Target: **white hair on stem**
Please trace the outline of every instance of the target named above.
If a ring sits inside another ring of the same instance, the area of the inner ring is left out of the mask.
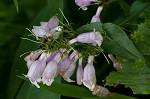
[[[26,40],[36,43],[40,44],[39,43],[41,44],[41,42],[38,42],[27,38],[22,37],[20,38]]]
[[[59,9],[60,11],[68,25],[69,25],[69,22],[60,8]]]

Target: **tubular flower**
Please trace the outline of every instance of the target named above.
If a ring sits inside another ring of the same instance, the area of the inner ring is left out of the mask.
[[[102,34],[101,36],[100,32],[87,32],[85,33],[79,34],[77,37],[69,41],[69,45],[70,44],[77,42],[84,43],[89,43],[89,44],[101,46],[103,39]]]
[[[46,67],[44,71],[42,76],[42,80],[43,84],[47,84],[45,85],[50,86],[54,80],[55,76],[56,77],[58,73],[58,66],[57,66],[59,61],[60,61],[61,56],[63,52],[61,49],[60,51],[56,52],[58,53],[54,55],[56,56],[52,57],[54,58],[52,59],[48,62]]]
[[[74,72],[74,71],[76,67],[76,62],[78,58],[78,56],[76,52],[75,51],[76,55],[73,59],[71,63],[67,69],[65,71],[63,76],[64,80],[68,81],[69,82],[74,82],[74,81],[70,79],[70,78]]]
[[[100,18],[100,14],[103,8],[101,5],[99,8],[98,6],[98,8],[95,15],[93,17],[92,16],[91,23],[96,22],[100,22],[101,21]]]
[[[82,56],[79,60],[78,68],[77,69],[76,80],[78,85],[82,85],[83,75],[82,60]]]
[[[91,3],[96,2],[98,1],[96,0],[75,0],[75,3],[83,10],[87,10],[87,5],[88,7]]]
[[[69,56],[67,52],[67,54],[59,63],[58,65],[59,73],[63,78],[65,71],[69,68],[70,64],[74,61],[74,57],[76,56],[77,52],[75,51],[76,52],[72,52]]]
[[[33,27],[32,31],[34,35],[38,38],[39,37],[45,37],[54,36],[55,38],[55,31],[58,36],[58,31],[60,33],[61,30],[62,32],[62,28],[63,27],[59,26],[58,27],[59,21],[57,16],[53,16],[48,22],[43,22],[39,23],[42,25],[40,26],[33,26]]]
[[[94,90],[96,83],[96,79],[95,70],[93,64],[94,56],[89,56],[87,65],[85,66],[83,76],[83,85],[90,89],[92,92]]]
[[[24,76],[30,79],[29,80],[32,82],[30,83],[34,84],[37,88],[41,88],[40,87],[37,83],[38,82],[42,81],[41,80],[42,75],[46,66],[46,53],[42,53],[39,59],[35,61],[34,61],[30,67],[28,72],[27,75]]]
[[[34,51],[32,52],[27,56],[23,59],[27,62],[27,65],[28,69],[29,69],[33,62],[41,55],[41,51]]]

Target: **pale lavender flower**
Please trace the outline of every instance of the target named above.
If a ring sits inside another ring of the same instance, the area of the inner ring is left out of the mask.
[[[73,59],[71,63],[67,69],[65,71],[63,76],[62,76],[64,79],[65,80],[68,82],[73,82],[75,81],[70,79],[70,78],[74,72],[74,71],[76,67],[76,62],[78,58],[78,56],[76,52],[75,51],[76,55]]]
[[[72,52],[70,56],[68,53],[64,56],[64,57],[59,63],[58,65],[59,73],[62,77],[69,66],[73,61],[73,60],[77,53],[76,52]]]
[[[63,61],[62,59],[58,65],[59,74],[64,78],[64,80],[68,81],[69,82],[74,82],[74,81],[70,79],[70,78],[74,71],[76,66],[76,62],[78,58],[77,51],[73,51],[69,56],[69,53],[67,53],[67,54],[63,59]]]
[[[84,43],[89,43],[89,44],[101,46],[103,39],[102,34],[101,36],[100,32],[87,32],[85,33],[79,34],[77,37],[69,41],[69,45],[70,44],[77,42]]]
[[[32,31],[35,36],[38,37],[44,37],[55,36],[55,32],[59,32],[59,34],[62,29],[61,25],[60,27],[59,25],[58,27],[59,21],[57,16],[53,16],[48,22],[43,22],[39,23],[42,25],[40,26],[33,26],[33,27]],[[58,33],[57,34],[58,36]]]
[[[34,84],[37,88],[41,88],[40,87],[37,82],[40,82],[41,80],[42,75],[46,66],[46,53],[42,53],[38,60],[34,61],[30,67],[28,72],[26,76],[25,74],[25,77],[29,78],[29,79],[33,85]]]
[[[45,85],[49,86],[53,83],[54,79],[58,74],[58,62],[59,62],[64,51],[65,50],[61,50],[61,48],[58,52],[53,54],[55,56],[49,56],[53,58],[54,59],[50,59],[42,75],[42,80],[43,84],[47,84]]]
[[[29,69],[33,62],[41,55],[41,51],[33,51],[23,59],[27,62],[27,65],[28,69]]]
[[[83,71],[82,62],[82,58],[83,57],[79,58],[79,62],[76,75],[76,80],[78,85],[82,85],[83,75]]]
[[[96,85],[92,93],[92,94],[100,97],[105,96],[109,96],[110,94],[109,90],[107,88],[97,85]]]
[[[101,5],[99,8],[98,6],[98,8],[95,15],[93,17],[92,16],[91,23],[96,22],[100,22],[101,21],[100,18],[100,14],[103,8]]]
[[[89,56],[87,65],[86,65],[84,69],[83,80],[83,85],[90,89],[92,92],[94,89],[96,84],[96,80],[95,69],[93,65],[94,56]]]
[[[91,3],[96,2],[98,1],[96,0],[75,0],[75,3],[83,10],[87,10],[87,5],[88,7]]]

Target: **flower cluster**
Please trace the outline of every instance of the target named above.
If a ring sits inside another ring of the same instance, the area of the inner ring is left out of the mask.
[[[65,80],[68,82],[76,82],[70,78],[75,71],[77,65],[76,77],[76,81],[78,85],[82,85],[82,84],[88,88],[94,95],[101,96],[106,96],[110,95],[110,93],[108,89],[99,85],[96,84],[96,80],[95,69],[93,65],[94,58],[96,54],[94,54],[89,52],[87,47],[84,51],[88,53],[86,56],[87,56],[87,62],[86,67],[85,65],[83,69],[82,62],[83,58],[85,57],[82,52],[82,47],[78,46],[77,42],[83,46],[86,47],[86,46],[90,46],[89,48],[96,48],[95,53],[99,53],[101,50],[101,45],[103,41],[103,37],[100,32],[95,30],[84,33],[82,33],[78,35],[72,32],[66,32],[65,30],[66,26],[59,26],[59,20],[57,16],[53,16],[48,22],[42,22],[41,21],[40,26],[33,26],[32,33],[40,43],[39,50],[31,52],[31,53],[24,58],[27,63],[28,71],[28,73],[24,76],[28,78],[29,78],[30,82],[36,86],[37,88],[41,88],[40,87],[37,83],[42,83],[48,85],[46,86],[51,86],[55,78],[59,75]],[[97,2],[97,0],[75,0],[76,4],[82,8],[83,9],[84,9],[93,2]],[[101,5],[97,10],[95,15],[91,18],[91,23],[96,22],[100,22],[100,18],[99,17],[101,12],[103,8]],[[115,58],[109,55],[110,59],[113,61],[115,66],[121,65],[115,60]]]

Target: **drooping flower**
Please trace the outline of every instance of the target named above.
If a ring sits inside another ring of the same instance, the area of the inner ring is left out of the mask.
[[[78,58],[78,55],[76,55],[73,59],[71,63],[64,73],[63,77],[65,81],[66,80],[68,82],[74,82],[74,81],[70,79],[70,78],[74,72],[74,71],[76,67],[76,62]]]
[[[57,32],[57,36],[59,31],[59,34],[61,30],[62,32],[62,28],[63,27],[59,26],[58,27],[59,21],[57,16],[53,16],[48,22],[43,22],[39,23],[42,25],[40,26],[33,26],[33,27],[32,31],[35,36],[38,37],[45,37],[54,36],[55,38],[55,32]]]
[[[93,65],[94,56],[89,56],[87,65],[85,66],[83,76],[83,85],[87,87],[88,89],[89,87],[89,90],[93,91],[96,85],[96,80],[95,69]]]
[[[92,17],[91,22],[91,23],[96,22],[100,22],[101,21],[100,18],[100,14],[103,8],[102,6],[99,6],[97,10],[95,15]]]
[[[40,88],[40,85],[39,87],[38,82],[41,82],[41,78],[43,73],[46,66],[46,58],[47,54],[46,53],[42,53],[40,57],[38,58],[40,59],[38,59],[31,64],[33,65],[31,65],[27,74],[27,75],[24,76],[30,79],[29,80],[31,81],[32,85],[33,84],[38,88]]]
[[[73,73],[76,66],[76,62],[78,58],[77,53],[77,51],[72,52],[70,55],[67,55],[62,59],[58,65],[59,73],[64,79],[65,80],[69,82],[75,82],[70,79],[70,78],[72,74]]]
[[[76,75],[76,80],[78,85],[82,85],[83,75],[82,60],[82,56],[80,59],[79,57],[79,62]]]
[[[41,51],[34,51],[32,52],[23,59],[27,62],[27,65],[28,69],[29,69],[33,62],[41,55]]]
[[[100,32],[87,32],[85,33],[79,34],[77,37],[69,41],[69,45],[70,44],[77,42],[84,43],[89,43],[89,44],[101,46],[103,39],[102,34],[101,36]]]
[[[114,56],[112,54],[108,54],[109,59],[113,62],[113,66],[116,70],[120,70],[122,68],[122,64],[116,60]]]
[[[83,10],[87,10],[87,5],[88,7],[91,3],[96,2],[98,1],[96,0],[75,0],[75,3]]]
[[[42,75],[42,80],[43,84],[47,84],[45,85],[49,86],[53,83],[54,79],[58,74],[58,62],[59,62],[64,51],[65,50],[61,50],[61,49],[55,54],[53,55],[55,56],[50,56],[50,57],[54,58],[52,59],[48,62],[46,67]]]

